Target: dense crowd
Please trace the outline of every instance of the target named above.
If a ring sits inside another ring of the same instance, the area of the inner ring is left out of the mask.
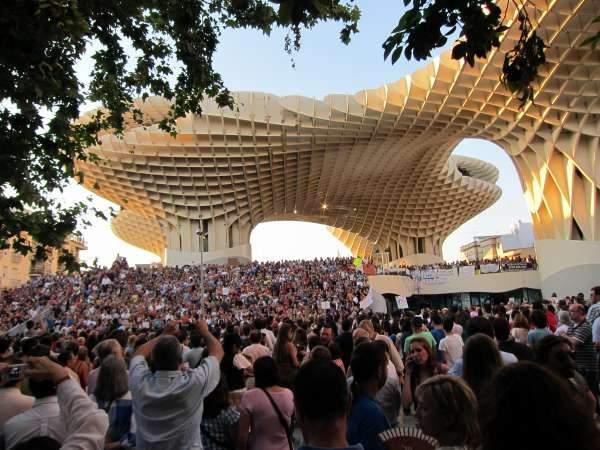
[[[202,310],[209,324],[221,326],[228,322],[251,321],[260,316],[279,320],[283,317],[313,320],[325,300],[333,310],[346,313],[358,310],[359,300],[366,296],[367,276],[356,270],[349,259],[327,259],[308,262],[258,263],[232,267],[209,265],[204,268],[204,299],[201,299],[200,266],[187,266],[183,268],[160,267],[130,268],[125,260],[118,258],[110,269],[97,269],[71,275],[36,278],[21,287],[5,293],[0,302],[0,330],[7,331],[39,313],[41,307],[51,329],[69,330],[73,326],[80,330],[103,331],[116,318],[123,327],[138,330],[160,328],[169,320],[180,320],[185,324]]]
[[[201,278],[199,267],[131,269],[121,258],[111,267],[73,275],[40,278],[2,295],[0,319],[0,434],[5,449],[188,449],[257,450],[326,449],[378,450],[404,448],[403,426],[419,423],[423,438],[443,449],[600,449],[600,431],[597,426],[600,336],[600,287],[593,289],[587,302],[582,294],[533,304],[486,305],[463,310],[458,307],[375,314],[359,306],[368,293],[368,280],[347,258],[299,262],[252,264],[237,267],[209,266]]]

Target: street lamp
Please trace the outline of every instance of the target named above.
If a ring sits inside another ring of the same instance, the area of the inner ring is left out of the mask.
[[[201,299],[200,312],[202,313],[203,309],[204,295],[204,275],[203,252],[204,252],[203,247],[204,247],[203,242],[206,236],[206,232],[203,229],[203,221],[201,217],[199,221],[200,225],[200,228],[196,230],[196,234],[197,234],[199,238],[200,260],[200,267],[201,273],[200,271],[201,293]]]

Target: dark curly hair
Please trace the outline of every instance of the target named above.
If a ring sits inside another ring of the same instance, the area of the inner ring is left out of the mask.
[[[542,449],[565,450],[596,450],[600,448],[600,431],[593,420],[593,411],[582,401],[574,396],[566,383],[544,367],[531,362],[522,362],[504,366],[493,379],[480,404],[482,440],[482,450],[521,450]]]

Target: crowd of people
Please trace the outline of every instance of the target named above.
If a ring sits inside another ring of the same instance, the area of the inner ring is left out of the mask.
[[[385,274],[394,274],[414,277],[418,276],[418,272],[441,270],[456,270],[456,275],[460,275],[461,268],[472,266],[475,274],[488,273],[481,270],[482,266],[497,266],[496,272],[532,270],[537,270],[537,261],[535,257],[530,255],[523,257],[518,255],[516,256],[484,259],[475,261],[461,260],[453,262],[441,262],[436,264],[418,265],[400,265],[388,268],[381,268],[378,272]]]
[[[5,449],[178,449],[260,450],[327,449],[377,450],[403,448],[388,432],[414,422],[443,449],[600,449],[600,430],[597,424],[600,338],[600,287],[593,289],[588,300],[582,295],[531,304],[499,304],[480,307],[406,310],[379,315],[359,307],[368,292],[368,279],[347,259],[339,259],[206,267],[202,278],[199,267],[132,269],[120,258],[111,268],[38,279],[3,294],[0,304],[0,441]]]

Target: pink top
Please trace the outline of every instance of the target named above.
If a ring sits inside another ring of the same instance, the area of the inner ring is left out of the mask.
[[[259,344],[251,344],[242,351],[243,354],[249,357],[253,364],[258,358],[265,356],[271,356],[271,351],[266,346]]]
[[[251,428],[248,450],[289,450],[289,445],[285,431],[272,404],[262,389],[255,388],[248,391],[243,395],[240,406],[240,411],[246,413],[250,416]],[[284,389],[272,392],[269,388],[269,393],[279,408],[279,409],[289,425],[294,411],[293,394],[289,389]]]

